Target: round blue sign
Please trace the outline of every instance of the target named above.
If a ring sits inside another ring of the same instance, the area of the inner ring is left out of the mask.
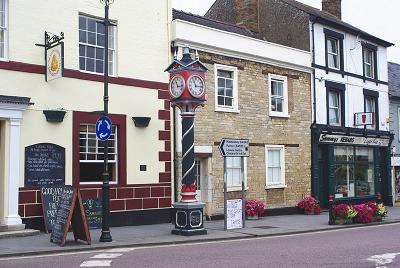
[[[112,124],[110,118],[106,116],[101,116],[96,123],[96,134],[97,138],[104,141],[109,139],[111,135],[112,131]]]

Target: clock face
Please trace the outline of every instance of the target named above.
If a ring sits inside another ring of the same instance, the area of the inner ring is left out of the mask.
[[[169,86],[170,93],[174,98],[178,98],[183,92],[185,85],[185,83],[183,77],[179,75],[175,75],[171,80]]]
[[[205,84],[203,78],[197,75],[191,75],[188,81],[189,85],[189,90],[192,95],[193,96],[198,98],[204,95],[205,88]]]

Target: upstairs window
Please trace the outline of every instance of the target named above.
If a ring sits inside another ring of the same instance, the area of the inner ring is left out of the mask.
[[[239,113],[238,106],[238,95],[237,68],[229,66],[215,64],[215,69],[215,110],[217,111],[230,112],[234,112]]]
[[[371,90],[364,89],[363,91],[364,95],[364,112],[372,113],[373,120],[373,124],[371,125],[367,125],[365,128],[375,130],[373,129],[379,130],[379,124],[378,118],[379,120],[378,104],[379,92]]]
[[[374,78],[374,52],[370,49],[365,48],[363,54],[364,52],[364,68],[365,76],[369,78]]]
[[[344,35],[338,32],[328,29],[324,28],[325,40],[325,63],[327,71],[327,73],[329,69],[339,70],[343,72],[344,70],[344,60],[343,45]]]
[[[80,70],[95,73],[104,74],[104,60],[105,56],[104,52],[105,40],[105,28],[103,20],[98,19],[81,15],[79,17],[79,66]],[[109,26],[108,47],[108,61],[109,75],[115,75],[116,70],[116,36],[116,26]]]
[[[288,116],[288,96],[287,81],[287,77],[273,74],[269,74],[269,83],[270,89],[269,96],[270,116],[281,116],[285,117]]]
[[[326,93],[326,97],[327,121],[328,125],[337,126],[345,126],[345,98],[344,100],[345,92],[345,84],[342,84],[330,81],[325,81]]]
[[[0,0],[0,59],[6,59],[7,43],[7,0]]]

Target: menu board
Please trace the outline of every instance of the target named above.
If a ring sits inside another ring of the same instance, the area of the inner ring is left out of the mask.
[[[45,187],[41,187],[41,195],[43,212],[44,218],[45,228],[48,233],[52,230],[55,223],[56,216],[59,203],[60,199],[62,195],[66,188],[67,189],[72,190],[72,186],[43,186]]]
[[[51,235],[51,242],[63,244],[67,232],[69,227],[71,218],[69,217],[74,197],[74,189],[68,187],[64,187],[62,191],[59,201],[56,217],[54,221],[53,227]]]
[[[83,205],[89,229],[97,229],[102,227],[102,200],[97,198],[95,199],[90,198],[88,199],[84,199],[83,201]]]
[[[227,221],[227,229],[230,229],[243,228],[243,221],[242,214],[243,208],[242,203],[242,199],[228,199],[227,202],[227,217],[226,215]]]
[[[38,144],[34,144],[30,146],[25,147],[25,187],[30,187],[54,185],[65,185],[65,148],[55,144],[49,143],[40,143]]]

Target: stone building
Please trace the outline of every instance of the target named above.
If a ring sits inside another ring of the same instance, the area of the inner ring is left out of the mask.
[[[267,210],[293,208],[299,200],[311,192],[311,142],[310,135],[311,113],[310,73],[311,54],[306,51],[266,42],[253,32],[241,27],[178,11],[173,11],[172,42],[174,49],[187,44],[195,54],[195,50],[208,69],[206,73],[207,101],[204,107],[197,109],[195,120],[195,166],[198,189],[198,199],[206,203],[205,214],[209,216],[223,215],[223,205],[224,160],[219,151],[218,146],[222,138],[248,139],[250,144],[250,157],[244,160],[244,171],[240,165],[240,158],[226,157],[227,182],[229,197],[239,197],[241,188],[240,173],[244,173],[246,199],[256,199],[265,201]],[[176,112],[175,120],[177,163],[181,154],[179,116]]]
[[[341,0],[322,0],[322,11],[293,0],[251,0],[247,1],[229,0],[216,0],[205,16],[214,19],[222,20],[242,26],[256,33],[268,41],[311,52],[313,69],[311,78],[312,108],[312,195],[320,199],[322,205],[326,207],[329,194],[340,201],[356,201],[372,199],[380,192],[388,205],[392,203],[390,160],[389,106],[387,64],[387,50],[392,44],[357,28],[341,20]]]

